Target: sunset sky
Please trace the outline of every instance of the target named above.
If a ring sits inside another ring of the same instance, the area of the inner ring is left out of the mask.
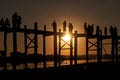
[[[108,30],[111,24],[112,25],[117,27],[119,32],[120,32],[120,10],[120,0],[0,0],[0,18],[9,18],[11,21],[12,13],[13,15],[15,11],[16,12],[22,17],[22,26],[21,26],[23,29],[23,25],[27,25],[29,29],[30,28],[33,28],[34,22],[38,22],[39,28],[39,29],[43,29],[44,24],[48,25],[47,26],[47,30],[51,31],[52,30],[52,26],[51,25],[54,19],[56,21],[58,25],[58,29],[61,28],[62,30],[62,24],[64,20],[66,20],[68,24],[69,22],[73,24],[74,28],[74,30],[78,30],[79,33],[83,33],[84,32],[83,28],[84,22],[87,22],[89,24],[94,24],[95,28],[97,25],[101,25],[100,26],[103,31],[104,26],[107,26]],[[80,53],[84,53],[85,51],[85,40],[83,39],[79,39],[79,45],[78,43],[79,48],[80,48],[78,52]],[[53,53],[53,49],[51,49],[51,45],[52,39],[51,41],[47,41],[48,45],[47,49],[47,53]],[[18,51],[23,51],[21,43],[24,41],[22,40],[20,41],[22,42],[18,42],[19,47]],[[8,46],[12,45],[11,41],[12,39],[11,34],[9,34],[8,41],[9,42]],[[3,34],[0,38],[0,45],[3,44]],[[39,41],[40,45],[43,43],[41,38],[43,37],[39,36],[40,37]],[[42,53],[42,46],[40,46],[39,52]],[[18,40],[22,39],[22,36],[19,36]],[[4,47],[0,46],[0,50],[4,49],[2,48]],[[13,49],[11,48],[7,51],[11,51]],[[51,37],[46,38],[49,39],[51,39]],[[22,34],[17,34],[19,35],[24,35]],[[0,34],[2,34],[1,31]]]

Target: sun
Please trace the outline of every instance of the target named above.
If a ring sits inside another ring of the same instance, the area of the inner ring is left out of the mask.
[[[68,34],[66,34],[66,35],[62,37],[65,42],[66,40],[66,42],[70,40],[71,36]]]

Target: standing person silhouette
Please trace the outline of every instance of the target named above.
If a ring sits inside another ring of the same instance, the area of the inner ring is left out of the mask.
[[[17,18],[18,16],[16,12],[12,15],[12,24],[13,28],[17,27]]]
[[[84,26],[84,33],[87,34],[87,23],[85,21]]]
[[[94,29],[94,25],[92,24],[90,29],[91,35],[93,35]]]
[[[105,25],[104,29],[104,33],[106,37],[107,35],[107,27]]]
[[[63,24],[63,32],[66,32],[66,21],[64,21]]]
[[[72,23],[69,23],[68,27],[70,35],[72,33],[73,27]]]
[[[110,30],[109,30],[112,37],[114,33],[114,30],[112,24],[110,27]]]
[[[5,26],[6,28],[10,28],[10,23],[8,17],[5,21]]]
[[[90,38],[91,35],[91,28],[90,24],[88,24],[87,33]]]
[[[98,36],[100,33],[100,28],[99,24],[96,28],[96,35]]]
[[[115,25],[114,29],[114,33],[116,37],[117,35],[117,27]]]
[[[4,27],[5,23],[3,18],[2,17],[0,23],[1,27]]]
[[[22,22],[21,20],[22,20],[20,16],[17,16],[17,26],[19,29]]]
[[[56,32],[57,32],[57,25],[55,19],[52,24],[53,28],[53,31]]]

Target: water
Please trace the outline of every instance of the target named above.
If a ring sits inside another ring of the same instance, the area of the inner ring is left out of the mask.
[[[47,68],[54,67],[54,61],[48,61],[47,60],[46,65]],[[70,65],[70,60],[64,60],[61,64],[61,66]],[[17,68],[15,69],[19,70],[20,69],[24,69],[25,65],[23,64],[21,64],[15,67]],[[34,69],[34,63],[27,63],[28,68],[30,69]],[[44,68],[43,64],[44,66],[44,64],[45,63],[41,62],[37,64],[37,67],[40,68]],[[77,64],[87,63],[86,62],[86,60],[77,60]],[[13,68],[13,66],[11,64],[7,64],[7,68],[8,70],[12,70]],[[97,60],[95,59],[93,60],[89,60],[89,62],[97,62]],[[105,62],[106,61],[111,61],[107,59],[108,60],[105,59],[103,60],[101,60]],[[5,69],[1,66],[0,69],[1,70]],[[74,65],[74,60],[73,63]]]

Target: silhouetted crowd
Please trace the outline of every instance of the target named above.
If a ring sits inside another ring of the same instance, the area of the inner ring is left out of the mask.
[[[73,27],[72,23],[69,23],[68,27],[66,21],[64,21],[63,24],[63,32],[66,32],[68,30],[69,33],[72,33],[73,29]],[[53,31],[55,31],[57,26],[55,19],[52,24],[53,27]]]
[[[73,29],[73,27],[72,23],[69,23],[68,28],[68,32],[71,33],[72,33]],[[67,24],[65,20],[63,23],[63,32],[66,32],[67,30],[67,25],[66,27]]]
[[[10,22],[8,18],[5,19],[5,20],[2,18],[1,17],[0,23],[0,27],[6,28],[10,27]]]
[[[12,16],[12,23],[13,27],[21,28],[20,27],[21,22],[22,24],[21,20],[21,17],[16,14],[18,13],[14,13]]]
[[[15,12],[12,16],[12,27],[15,28],[20,28],[20,26],[22,23],[22,21],[21,16],[20,16]],[[92,36],[94,31],[94,25],[92,24],[87,24],[85,21],[84,26],[85,34],[89,35],[87,36]],[[1,17],[0,23],[0,27],[5,28],[10,28],[10,22],[8,18],[5,19],[5,20],[2,18]],[[115,25],[114,28],[111,24],[109,31],[111,35],[112,36],[116,36],[117,34],[117,29]],[[96,35],[102,35],[102,29],[101,31],[100,26],[96,26]],[[68,28],[68,32],[71,33],[72,33],[73,29],[73,27],[72,23],[69,23]],[[63,23],[63,32],[66,32],[67,31],[66,26],[67,24],[65,20]],[[57,25],[55,21],[55,19],[53,23],[52,22],[53,27],[53,30],[56,31]],[[107,36],[108,30],[106,26],[104,28],[104,35]]]
[[[85,34],[89,35],[87,36],[92,36],[94,31],[94,25],[92,23],[91,25],[89,24],[87,25],[86,21],[84,24],[84,28]],[[117,27],[115,25],[114,28],[111,24],[109,30],[109,31],[112,37],[113,36],[117,36],[118,32],[117,31]],[[102,35],[102,29],[100,29],[100,26],[96,26],[96,34],[94,35]],[[107,36],[108,30],[106,26],[104,28],[104,35]]]
[[[21,16],[18,16],[16,12],[12,15],[12,24],[13,28],[17,27],[15,28],[20,28],[20,26],[22,22]],[[0,23],[0,27],[5,28],[10,28],[10,22],[8,18],[5,19],[5,20],[2,18],[1,17]]]

